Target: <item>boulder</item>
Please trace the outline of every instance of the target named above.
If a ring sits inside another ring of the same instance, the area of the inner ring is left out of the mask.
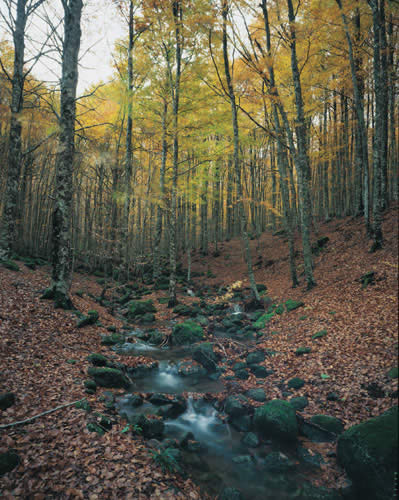
[[[246,396],[247,396],[252,399],[259,402],[265,402],[266,400],[266,395],[264,390],[260,388],[254,388],[256,389],[251,389],[246,392]]]
[[[292,441],[296,439],[298,434],[298,428],[295,411],[287,401],[277,400],[272,400],[260,407],[256,408],[254,416],[254,424],[256,429],[265,437],[276,437],[286,441]]]
[[[249,432],[245,434],[241,440],[242,443],[247,446],[253,448],[259,446],[259,440],[258,436],[254,433],[253,432]]]
[[[273,372],[265,367],[260,365],[250,365],[250,371],[254,374],[256,378],[265,378],[271,374]]]
[[[95,353],[93,353],[89,355],[87,359],[93,366],[102,367],[106,366],[108,364],[108,360],[107,357],[101,354]]]
[[[127,314],[129,319],[133,320],[139,316],[143,316],[147,313],[156,313],[156,309],[154,305],[152,300],[146,300],[142,301],[131,301],[129,304],[129,308]]]
[[[343,433],[338,440],[337,453],[338,460],[345,469],[352,481],[359,498],[378,500],[389,500],[393,498],[395,485],[394,477],[398,467],[398,407],[396,406],[384,414],[352,427]]]
[[[203,330],[201,326],[197,324],[192,321],[187,321],[182,323],[175,325],[172,332],[172,343],[175,345],[180,345],[191,344],[203,340],[204,336]]]
[[[1,410],[5,410],[12,406],[15,402],[15,394],[11,392],[8,392],[0,394],[0,408]]]
[[[0,476],[12,471],[15,467],[17,467],[20,461],[20,459],[16,452],[12,450],[8,450],[7,452],[1,453],[0,454]]]
[[[342,421],[335,417],[326,415],[316,415],[311,417],[310,421],[315,424],[330,432],[338,435],[342,433],[344,429],[344,425],[343,425]]]
[[[247,366],[248,365],[252,365],[260,363],[264,361],[265,359],[265,353],[262,351],[255,351],[250,353],[249,353],[246,359]]]
[[[206,342],[207,343],[202,343],[194,348],[192,355],[193,359],[202,365],[208,372],[212,372],[216,371],[217,367],[217,356],[213,350],[213,344]]]
[[[87,325],[95,324],[98,320],[99,319],[99,315],[98,311],[94,310],[89,310],[87,316],[83,316],[78,322],[76,327],[81,328]]]
[[[299,396],[301,397],[294,397],[289,400],[289,402],[293,408],[297,411],[300,411],[307,407],[309,403],[307,398],[305,397]]]
[[[305,384],[305,382],[303,379],[296,377],[294,377],[288,381],[288,387],[294,389],[298,389],[302,388]]]
[[[239,395],[238,396],[232,395],[228,396],[225,402],[225,413],[231,417],[237,417],[248,414],[247,406],[246,408],[245,404],[247,403],[247,399],[243,396]]]
[[[151,419],[144,415],[134,415],[129,418],[129,423],[136,427],[135,433],[139,427],[141,429],[140,433],[147,439],[151,439],[155,438],[158,439],[163,437],[164,431],[165,426],[163,421],[158,419]]]
[[[120,370],[112,368],[102,367],[89,367],[88,372],[89,376],[93,378],[98,386],[110,388],[127,388],[129,385],[129,381]]]
[[[282,473],[290,471],[294,469],[295,465],[287,456],[280,452],[272,452],[265,457],[263,464],[264,468],[269,472],[278,473]]]
[[[285,307],[287,311],[288,312],[289,312],[298,308],[304,306],[304,302],[300,301],[296,301],[290,299],[285,302]]]

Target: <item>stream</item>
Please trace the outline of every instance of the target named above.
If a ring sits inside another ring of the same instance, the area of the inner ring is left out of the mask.
[[[152,346],[139,339],[135,344],[124,344],[114,349],[127,356],[144,356],[152,358],[153,362],[148,369],[137,371],[133,376],[134,384],[130,391],[118,399],[116,403],[119,413],[130,422],[139,415],[162,415],[164,423],[163,443],[152,439],[152,445],[168,447],[175,445],[178,449],[179,459],[196,482],[212,495],[219,495],[224,488],[236,488],[241,492],[241,496],[226,496],[222,498],[241,498],[247,500],[283,500],[295,497],[299,486],[304,480],[302,473],[307,470],[307,465],[299,462],[296,448],[284,448],[279,444],[268,441],[259,444],[248,441],[248,433],[239,432],[229,424],[216,400],[211,395],[225,390],[224,384],[217,378],[210,376],[205,369],[197,365],[192,369],[190,361],[183,361],[190,356],[190,348],[164,348]],[[140,403],[137,394],[150,393]],[[236,307],[232,313],[241,314],[241,310]]]

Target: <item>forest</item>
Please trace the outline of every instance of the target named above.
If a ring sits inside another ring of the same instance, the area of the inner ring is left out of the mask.
[[[398,408],[398,322],[399,10],[398,0],[57,0],[0,0],[0,498],[10,499],[81,498],[265,500],[391,500],[397,496]],[[106,19],[112,42],[105,44],[100,27]],[[96,76],[85,79],[89,65]]]

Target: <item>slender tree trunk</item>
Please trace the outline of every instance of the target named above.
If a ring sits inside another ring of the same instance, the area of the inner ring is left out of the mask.
[[[234,145],[234,155],[233,157],[238,200],[237,201],[240,224],[240,229],[245,259],[246,260],[250,285],[255,300],[260,301],[260,297],[257,288],[252,265],[252,259],[250,251],[247,229],[247,223],[244,208],[242,186],[240,180],[241,174],[240,169],[239,146],[239,135],[237,109],[235,94],[230,72],[230,66],[228,57],[227,34],[227,27],[228,5],[227,0],[222,0],[223,32],[223,53],[225,74],[231,107]]]

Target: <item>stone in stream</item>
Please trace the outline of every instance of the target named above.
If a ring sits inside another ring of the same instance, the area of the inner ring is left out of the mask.
[[[147,439],[157,438],[158,439],[163,437],[165,425],[163,421],[158,419],[151,419],[144,415],[134,415],[129,417],[129,423],[134,426],[136,430],[132,430],[137,433],[137,428],[141,429],[139,432]]]
[[[395,485],[394,477],[398,469],[398,408],[397,406],[377,417],[372,418],[360,424],[352,426],[339,437],[337,449],[338,460],[345,469],[348,475],[353,482],[358,498],[378,500],[392,500],[395,495],[394,489]]]
[[[193,359],[199,363],[209,372],[215,372],[217,369],[217,362],[218,358],[216,354],[214,353],[213,348],[213,344],[208,342],[200,344],[194,348],[192,355]]]
[[[253,448],[259,446],[259,440],[258,436],[254,433],[253,432],[249,432],[245,434],[241,440],[242,443],[247,446]]]
[[[254,427],[260,432],[263,437],[276,437],[286,441],[292,441],[296,439],[298,434],[298,426],[295,411],[287,401],[277,400],[272,400],[260,407],[256,408],[254,416]]]
[[[142,378],[147,376],[152,373],[152,372],[158,368],[158,362],[154,362],[149,365],[142,364],[132,368],[128,368],[128,375],[134,378]]]
[[[275,473],[282,473],[290,471],[294,469],[295,465],[287,456],[280,452],[272,452],[266,456],[263,462],[263,466],[265,470]]]
[[[228,487],[223,489],[222,493],[219,495],[218,500],[243,500],[243,497],[241,493],[238,489]]]
[[[172,400],[165,395],[160,393],[154,393],[149,397],[148,401],[152,404],[156,406],[160,406],[164,405],[171,404]]]
[[[143,399],[137,394],[129,394],[124,396],[123,400],[124,406],[129,406],[127,407],[135,408],[141,406],[143,403]]]
[[[207,371],[205,368],[198,364],[194,362],[187,361],[180,364],[178,374],[185,377],[194,376],[192,377],[201,376],[205,376],[207,375]]]
[[[232,395],[228,396],[225,402],[225,408],[224,406],[225,413],[231,417],[236,417],[248,414],[247,406],[246,408],[245,404],[249,401],[245,397],[241,395],[236,396]]]
[[[129,382],[127,378],[123,375],[122,371],[113,368],[101,367],[89,367],[88,372],[89,376],[92,377],[98,386],[109,388],[126,388],[129,386]]]
[[[5,410],[12,406],[15,402],[15,394],[11,392],[8,392],[0,394],[0,408],[1,410]]]

